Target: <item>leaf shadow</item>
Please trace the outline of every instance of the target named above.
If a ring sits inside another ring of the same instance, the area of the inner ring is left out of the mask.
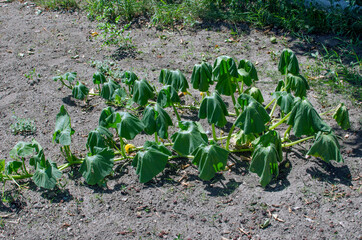
[[[73,100],[72,99],[71,95],[69,95],[63,98],[62,99],[63,103],[69,106],[71,106],[73,107],[77,106],[76,102]]]
[[[315,161],[315,163],[319,166],[315,167],[311,167],[306,170],[306,171],[311,177],[319,180],[325,182],[333,184],[342,184],[348,186],[352,186],[352,176],[350,170],[347,165],[339,166],[335,166],[331,163],[323,162],[325,161],[321,160],[319,161]]]
[[[234,179],[230,179],[226,184],[222,181],[227,179],[221,174],[219,172],[213,179],[212,181],[206,181],[204,182],[205,188],[205,190],[209,192],[209,196],[217,197],[220,196],[227,196],[231,194],[240,186],[242,182],[239,182]],[[216,186],[212,183],[219,183],[222,185],[220,186]]]
[[[44,198],[49,200],[53,203],[68,202],[69,202],[74,199],[73,195],[70,193],[69,189],[59,189],[57,186],[55,189],[51,190],[43,190],[43,193],[40,195]]]

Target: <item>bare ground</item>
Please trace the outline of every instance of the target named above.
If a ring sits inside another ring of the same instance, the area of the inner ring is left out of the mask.
[[[118,167],[108,179],[106,187],[88,186],[75,168],[65,172],[57,190],[47,191],[37,188],[32,182],[25,182],[25,188],[20,190],[16,185],[9,182],[4,187],[13,199],[0,204],[0,238],[9,239],[225,239],[362,239],[361,226],[361,119],[360,108],[353,107],[344,97],[331,92],[327,102],[334,106],[337,101],[344,101],[350,109],[352,127],[350,131],[341,131],[328,115],[326,119],[339,135],[344,139],[340,141],[345,164],[325,163],[318,159],[304,157],[311,142],[285,151],[280,176],[265,189],[260,186],[256,175],[248,171],[248,162],[236,161],[236,165],[210,182],[203,182],[197,176],[197,168],[191,167],[181,170],[167,169],[149,184],[140,184],[134,170],[130,167],[123,169]],[[258,86],[268,93],[272,92],[279,77],[273,55],[287,46],[297,52],[303,70],[313,66],[313,60],[305,55],[314,47],[301,41],[272,32],[265,32],[239,25],[238,41],[224,41],[231,38],[229,26],[220,25],[194,31],[158,31],[154,28],[139,28],[133,26],[131,35],[136,48],[130,52],[116,51],[112,48],[101,47],[100,40],[91,36],[91,32],[96,30],[96,23],[89,22],[83,13],[38,12],[34,5],[27,3],[13,2],[0,4],[0,158],[9,160],[8,152],[19,141],[29,141],[34,137],[44,148],[46,156],[58,163],[64,162],[58,147],[51,142],[55,119],[61,105],[65,105],[72,119],[72,127],[77,131],[73,138],[72,149],[77,154],[84,154],[87,133],[97,126],[100,111],[106,106],[102,100],[93,97],[87,105],[70,97],[71,92],[50,79],[54,76],[70,71],[76,71],[80,80],[91,86],[92,75],[96,71],[91,65],[91,61],[109,59],[113,55],[113,60],[121,70],[133,69],[139,77],[145,78],[156,85],[159,72],[162,68],[179,69],[190,77],[193,65],[200,62],[203,57],[212,62],[217,56],[228,55],[238,59],[246,58],[255,63],[260,75]],[[10,129],[13,115],[34,119],[37,127],[36,134],[28,136],[12,135]],[[317,109],[324,110],[317,100],[319,93],[311,89],[308,96]],[[329,36],[315,36],[327,46],[335,44]],[[147,137],[142,136],[135,139],[134,145],[141,145]],[[272,33],[277,35],[277,44],[271,44],[269,38]],[[186,119],[196,115],[191,112],[186,112],[181,116]],[[35,69],[36,75],[31,79],[24,77]],[[238,155],[231,155],[230,162],[238,160]],[[267,103],[271,98],[267,94],[263,94]],[[270,224],[262,226],[269,219]]]

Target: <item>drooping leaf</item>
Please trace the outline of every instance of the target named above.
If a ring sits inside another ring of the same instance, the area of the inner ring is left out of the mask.
[[[158,95],[157,102],[162,108],[168,107],[172,105],[172,103],[180,103],[180,101],[181,101],[175,88],[170,85],[166,85],[164,86],[163,86]]]
[[[212,96],[208,96],[203,99],[198,114],[199,118],[203,119],[207,118],[209,123],[213,123],[217,126],[219,127],[223,127],[227,124],[226,116],[228,116],[228,113],[227,108],[224,102],[220,96],[217,92],[214,92]]]
[[[295,135],[299,137],[303,135],[312,135],[320,131],[329,132],[331,129],[322,119],[312,105],[307,99],[302,99],[298,97],[294,99],[294,105],[287,123],[293,126],[293,130]]]
[[[198,89],[202,92],[207,92],[209,88],[209,86],[213,84],[212,77],[212,66],[207,62],[202,62],[201,64],[197,64],[194,66],[191,78],[191,82],[193,86],[194,89]]]
[[[71,135],[73,135],[75,131],[71,128],[71,122],[70,117],[64,106],[65,105],[62,105],[59,112],[56,117],[55,130],[53,136],[53,141],[64,146],[69,146],[71,143]]]
[[[239,78],[248,86],[250,86],[251,85],[253,81],[257,81],[258,79],[257,70],[256,72],[255,66],[248,60],[244,60],[244,59],[239,62],[238,70]]]
[[[270,131],[269,131],[252,142],[255,149],[259,147],[267,147],[273,145],[275,148],[278,154],[278,162],[282,161],[283,157],[282,156],[282,144],[280,136],[278,132],[273,130],[272,130]]]
[[[218,82],[216,83],[215,89],[221,94],[228,96],[230,96],[234,93],[236,89],[236,85],[235,81],[238,77],[238,73],[235,61],[230,57],[226,56],[219,56],[215,61],[213,67],[213,80]]]
[[[132,93],[133,97],[133,101],[142,106],[144,106],[146,103],[147,105],[148,100],[153,98],[154,96],[153,90],[152,88],[146,80],[142,79],[143,80],[136,80],[134,81]]]
[[[35,150],[32,143],[27,142],[19,141],[13,148],[9,153],[9,156],[14,159],[18,159],[18,157],[26,157],[34,154],[34,150]]]
[[[129,86],[133,86],[134,82],[139,79],[138,78],[137,76],[134,72],[130,71],[125,71],[121,77],[123,83],[124,83]]]
[[[273,95],[273,99],[274,97],[277,101],[277,103],[280,107],[282,112],[287,114],[288,113],[292,110],[293,105],[294,101],[294,96],[293,98],[292,94],[285,92],[287,91],[283,91],[281,92],[274,92]]]
[[[106,78],[103,73],[99,72],[95,72],[93,75],[93,83],[96,84],[102,84],[106,82]]]
[[[37,186],[40,187],[47,189],[53,189],[55,186],[57,181],[61,176],[62,175],[61,171],[57,168],[56,163],[51,162],[50,160],[46,160],[45,165],[43,165],[39,162],[38,161],[37,166],[33,176],[32,179]]]
[[[333,117],[341,128],[345,130],[349,129],[350,127],[349,115],[347,107],[343,104],[345,103],[341,103],[337,108],[337,109],[334,114]]]
[[[120,137],[125,138],[128,140],[131,140],[139,133],[144,129],[144,125],[143,124],[137,117],[129,113],[125,112],[117,112],[121,119],[119,123],[117,123],[117,132]]]
[[[256,133],[262,133],[265,129],[265,125],[270,119],[268,114],[262,105],[253,98],[245,94],[241,94],[238,98],[238,103],[243,107],[243,111],[236,120],[234,124],[243,130],[245,134]]]
[[[116,128],[117,123],[119,123],[121,119],[120,115],[117,115],[113,108],[111,107],[106,107],[108,108],[104,108],[101,113],[99,119],[99,126],[101,126],[107,128]]]
[[[177,91],[186,92],[189,87],[188,83],[185,77],[181,72],[180,70],[174,70],[162,69],[159,76],[159,82],[165,85],[170,85],[174,87]]]
[[[92,185],[96,184],[102,180],[108,175],[111,173],[114,164],[113,157],[114,159],[114,154],[112,150],[105,148],[101,149],[97,149],[97,152],[94,154],[89,153],[85,158],[79,170],[82,174],[88,184]]]
[[[5,159],[1,159],[0,162],[0,173],[3,173],[5,170]]]
[[[281,91],[285,86],[284,80],[279,80],[278,83],[277,88],[276,86],[275,92]]]
[[[91,154],[95,154],[96,150],[94,148],[96,147],[101,148],[105,148],[110,145],[108,143],[111,138],[112,140],[113,135],[107,128],[100,126],[98,126],[95,130],[91,131],[88,135],[86,146],[89,151]]]
[[[184,155],[187,155],[191,153],[198,147],[202,144],[208,145],[208,140],[207,136],[199,123],[190,121],[181,121],[180,120],[179,125],[180,130],[174,134],[171,138],[174,143],[173,148],[175,150],[180,153]]]
[[[286,83],[285,89],[288,90],[290,89],[295,92],[294,93],[296,97],[306,97],[306,90],[308,90],[310,89],[307,81],[303,76],[299,75],[294,75],[290,73],[288,73]]]
[[[250,88],[245,91],[245,93],[250,95],[251,96],[258,102],[262,104],[264,101],[264,99],[261,92],[259,88],[253,87]]]
[[[169,115],[162,107],[157,104],[156,103],[155,110],[157,114],[156,119],[156,126],[157,132],[160,137],[164,139],[167,139],[168,137],[168,127],[173,125],[172,121]]]
[[[132,166],[136,168],[136,174],[139,175],[139,180],[141,183],[145,183],[149,181],[158,174],[163,171],[165,167],[168,160],[168,156],[171,156],[171,152],[161,144],[160,146],[156,143],[151,143],[147,141],[144,146],[144,150],[138,152],[132,162]]]
[[[112,98],[114,94],[115,90],[120,88],[120,85],[114,81],[110,79],[108,79],[108,81],[103,84],[100,95],[103,98],[110,101]]]
[[[152,134],[156,132],[162,138],[167,139],[168,137],[168,127],[173,125],[172,121],[170,117],[167,112],[160,107],[157,103],[155,107],[147,106],[144,111],[142,121],[145,127],[144,129],[146,133],[151,135]]]
[[[253,134],[245,134],[243,130],[239,130],[241,131],[237,132],[234,138],[237,146],[243,146],[248,145],[255,140],[255,135]]]
[[[278,69],[281,73],[283,75],[290,73],[296,75],[300,74],[299,73],[299,65],[296,56],[292,50],[288,49],[284,49],[281,55],[280,60],[278,65]]]
[[[18,161],[10,161],[6,163],[5,167],[5,171],[7,175],[9,175],[13,173],[17,173],[20,168],[21,168],[22,164],[22,162]]]
[[[87,96],[89,92],[89,90],[86,86],[81,83],[82,82],[77,81],[76,85],[73,88],[72,93],[73,97],[80,100],[84,100]]]
[[[308,152],[307,151],[307,155],[318,157],[322,158],[325,162],[330,162],[328,161],[334,160],[338,162],[344,162],[340,152],[340,146],[338,142],[337,137],[331,132],[326,133],[324,132],[318,132],[315,141]]]
[[[250,171],[256,173],[261,179],[260,178],[260,183],[264,188],[270,182],[273,176],[278,176],[279,172],[278,165],[279,159],[279,155],[274,145],[271,145],[266,147],[262,146],[259,147],[255,149],[252,156],[252,160],[250,166]]]
[[[113,94],[112,99],[113,100],[120,103],[126,100],[127,96],[127,94],[125,90],[123,89],[125,88],[119,88],[115,90]]]
[[[229,152],[226,150],[216,145],[211,145],[207,146],[203,144],[196,149],[193,153],[194,157],[192,163],[198,166],[199,173],[199,177],[203,180],[208,181],[214,177],[216,173],[224,169],[227,164],[227,160]]]
[[[157,129],[156,128],[156,113],[154,108],[150,105],[148,105],[145,109],[143,113],[142,121],[144,125],[144,130],[147,134],[151,135],[155,133]]]

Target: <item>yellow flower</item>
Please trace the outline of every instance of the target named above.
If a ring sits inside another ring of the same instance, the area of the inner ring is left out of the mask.
[[[134,150],[135,146],[132,144],[128,144],[125,146],[125,150],[127,154],[128,154]]]
[[[205,94],[205,92],[200,92],[200,96],[204,96]]]

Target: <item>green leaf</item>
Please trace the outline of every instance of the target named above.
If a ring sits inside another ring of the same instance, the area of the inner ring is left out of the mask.
[[[193,153],[194,157],[192,163],[198,166],[199,173],[199,177],[203,180],[208,181],[212,179],[215,175],[215,173],[220,171],[224,169],[227,164],[227,160],[229,152],[226,150],[216,145],[210,145],[208,146],[202,145],[196,149]]]
[[[209,123],[213,123],[217,126],[219,127],[223,127],[226,125],[227,121],[225,116],[228,116],[228,113],[227,108],[224,102],[220,96],[217,92],[214,92],[212,96],[208,96],[203,99],[199,110],[198,117],[202,119],[204,119],[207,117]]]
[[[236,120],[234,124],[243,130],[245,134],[256,133],[262,133],[265,129],[265,125],[270,119],[268,114],[262,105],[251,97],[245,94],[241,94],[238,98],[238,103],[243,107],[243,111]]]
[[[139,81],[137,80],[134,81],[132,95],[133,93],[133,101],[142,106],[146,105],[149,99],[152,99],[154,96],[153,90],[152,88],[147,81],[143,79]]]
[[[253,81],[257,81],[258,79],[257,71],[256,70],[254,65],[248,60],[241,60],[239,63],[238,69],[239,79],[240,79],[248,86],[250,86],[251,85]]]
[[[66,73],[62,76],[64,80],[66,80],[70,83],[72,83],[75,79],[77,77],[77,73],[75,72],[68,72]]]
[[[278,132],[273,130],[272,130],[270,131],[269,131],[255,140],[253,141],[254,149],[258,148],[259,147],[267,147],[273,145],[277,151],[278,155],[278,162],[282,161],[283,157],[282,156],[282,144],[280,136]]]
[[[132,166],[136,168],[136,174],[139,175],[139,180],[141,183],[145,183],[149,181],[158,174],[163,171],[165,167],[168,160],[168,156],[172,156],[170,151],[165,151],[166,148],[162,145],[158,145],[155,143],[146,142],[144,147],[144,151],[139,151],[136,155],[132,162]]]
[[[4,172],[5,170],[5,159],[1,159],[0,162],[0,173]]]
[[[338,162],[344,162],[340,152],[340,146],[338,142],[337,138],[332,132],[326,133],[322,132],[318,132],[315,142],[313,144],[307,154],[308,155],[322,158],[325,162],[330,162],[328,161],[334,160]]]
[[[290,73],[296,75],[300,74],[299,73],[299,65],[296,56],[292,50],[288,49],[284,49],[281,55],[280,60],[278,65],[278,69],[281,73],[283,75]]]
[[[276,86],[275,92],[281,91],[285,86],[284,80],[279,80],[278,83],[277,88]]]
[[[159,76],[159,82],[165,85],[170,85],[174,87],[177,91],[186,92],[189,87],[188,83],[185,77],[181,72],[180,70],[174,70],[162,69]]]
[[[103,84],[100,95],[103,98],[110,101],[111,100],[112,100],[115,90],[120,88],[120,85],[114,81],[110,79],[108,81]]]
[[[71,143],[71,135],[73,135],[75,131],[71,128],[71,122],[70,117],[64,106],[65,105],[62,105],[59,112],[56,117],[55,130],[53,136],[53,141],[64,146],[69,146]]]
[[[129,113],[125,112],[117,112],[117,115],[119,115],[121,119],[119,123],[117,123],[117,132],[120,137],[125,138],[128,140],[132,140],[139,133],[144,129],[144,126],[142,122],[135,116]]]
[[[144,130],[148,135],[152,135],[153,134],[157,131],[156,124],[156,113],[154,108],[150,105],[148,105],[145,109],[143,113],[142,121],[144,125]]]
[[[347,107],[343,104],[345,103],[341,103],[338,107],[336,111],[333,116],[333,117],[341,128],[344,130],[346,130],[350,128],[349,114],[348,111]]]
[[[124,83],[129,86],[133,86],[134,82],[139,79],[138,78],[137,76],[134,72],[130,71],[125,71],[121,77],[123,83]]]
[[[39,161],[37,165],[36,169],[32,178],[35,184],[39,187],[41,187],[47,189],[53,189],[55,186],[57,181],[61,176],[62,175],[61,171],[57,168],[56,163],[54,163],[49,160],[47,160],[43,166]]]
[[[95,72],[93,76],[93,83],[96,84],[102,84],[106,82],[106,78],[103,73],[99,72]]]
[[[101,149],[97,149],[99,150],[94,154],[89,153],[85,158],[79,170],[82,174],[88,184],[92,185],[96,184],[102,180],[108,175],[110,174],[113,168],[114,163],[113,158],[114,158],[114,154],[112,150],[105,148]]]
[[[191,82],[193,86],[194,89],[198,89],[202,92],[207,92],[209,88],[209,86],[213,84],[212,77],[212,67],[209,63],[205,62],[200,63],[202,64],[197,64],[194,66],[191,78]]]
[[[290,90],[294,91],[295,96],[300,97],[306,97],[306,90],[308,90],[310,89],[307,81],[303,76],[299,75],[294,75],[288,72],[285,89],[287,90],[292,89]]]
[[[115,111],[112,107],[106,107],[108,108],[104,108],[101,113],[99,119],[99,126],[101,126],[107,128],[116,128],[117,123],[119,123],[121,119],[120,115],[117,115]]]
[[[112,100],[116,101],[116,102],[120,103],[126,100],[127,96],[127,94],[124,88],[119,88],[115,90],[112,96]]]
[[[287,114],[288,113],[291,111],[294,103],[294,98],[291,94],[284,91],[282,92],[274,92],[273,95],[273,99],[274,97],[277,101],[277,103],[280,107],[282,112]]]
[[[252,160],[250,166],[250,171],[256,173],[260,178],[261,176],[260,183],[264,188],[270,182],[273,176],[273,175],[278,176],[279,172],[278,166],[278,162],[280,161],[278,152],[274,145],[271,145],[266,147],[262,146],[259,147],[255,149],[252,156]]]
[[[72,93],[73,97],[80,100],[84,100],[87,96],[89,92],[89,90],[86,86],[81,83],[77,81],[76,85],[73,88]]]
[[[296,136],[299,137],[303,135],[312,135],[320,131],[329,132],[331,129],[322,119],[307,99],[302,99],[298,97],[294,99],[294,106],[292,109],[291,114],[289,118],[287,123],[293,126],[293,130]]]
[[[108,146],[107,140],[108,140],[112,139],[113,135],[107,128],[100,126],[98,126],[95,130],[91,131],[88,135],[86,146],[89,151],[93,154],[96,152],[95,147],[100,148],[104,148]]]
[[[171,138],[174,143],[173,148],[175,150],[180,153],[184,155],[187,155],[191,153],[198,147],[202,144],[208,145],[208,140],[207,136],[199,123],[190,121],[181,121],[180,120],[179,125],[180,130],[174,134]]]
[[[13,148],[10,152],[9,154],[11,158],[16,159],[18,159],[18,157],[26,157],[34,154],[34,150],[35,150],[32,143],[27,142],[19,141]]]
[[[236,65],[235,61],[230,57],[226,56],[219,56],[215,61],[213,67],[213,80],[218,82],[216,83],[215,89],[221,94],[225,95],[230,96],[234,93],[236,89],[236,85],[235,81],[238,77],[239,76]]]
[[[246,146],[248,145],[255,140],[255,135],[253,134],[245,134],[243,130],[239,130],[241,131],[237,132],[234,138],[237,146]]]
[[[17,173],[17,171],[21,168],[22,164],[22,162],[18,161],[10,161],[6,163],[5,167],[5,171],[7,175],[9,175],[13,173]]]
[[[262,104],[264,101],[264,99],[261,92],[259,88],[253,87],[250,88],[245,91],[245,93],[250,95],[251,96],[258,102]]]
[[[147,134],[152,134],[156,132],[161,138],[166,139],[168,138],[168,127],[173,125],[172,121],[170,117],[166,111],[162,109],[162,107],[158,105],[157,103],[155,107],[147,106],[143,114],[143,116],[142,121],[145,127],[144,129]]]
[[[180,103],[181,101],[175,88],[170,85],[167,85],[163,86],[158,95],[157,102],[162,108],[168,107],[172,105],[172,103]]]

